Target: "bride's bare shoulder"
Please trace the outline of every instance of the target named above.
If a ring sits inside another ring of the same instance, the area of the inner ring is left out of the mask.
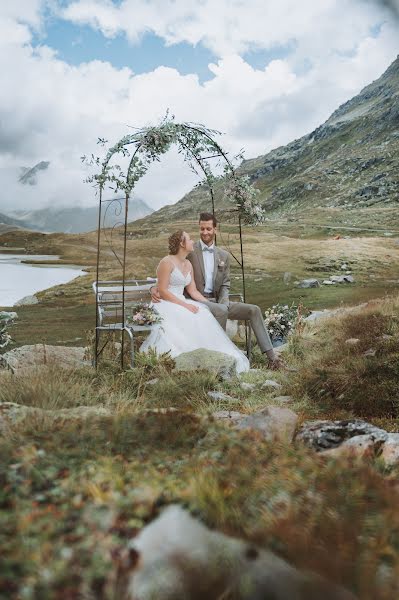
[[[174,265],[173,261],[169,255],[167,255],[161,259],[158,265],[158,269],[160,268],[165,269],[167,268],[172,269]]]

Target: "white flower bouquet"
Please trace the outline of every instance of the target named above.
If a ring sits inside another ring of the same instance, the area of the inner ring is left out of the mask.
[[[0,311],[0,349],[6,348],[10,344],[12,340],[11,336],[8,332],[8,327],[13,324],[18,315],[14,312],[10,312]]]
[[[131,306],[131,311],[126,320],[133,325],[144,326],[154,325],[159,323],[163,320],[161,316],[152,306],[147,303],[138,303]]]
[[[282,343],[285,342],[290,332],[294,330],[301,317],[298,306],[292,304],[291,306],[279,304],[278,303],[265,311],[265,325],[269,332],[272,342],[278,342]]]

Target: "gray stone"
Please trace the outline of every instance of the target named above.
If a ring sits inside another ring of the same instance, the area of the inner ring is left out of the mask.
[[[38,298],[34,295],[27,295],[29,296],[24,297],[16,302],[15,301],[14,306],[18,306],[33,305],[40,303],[39,302]]]
[[[231,379],[236,373],[236,362],[233,356],[219,352],[201,348],[196,350],[178,355],[175,359],[175,371],[185,371],[206,370],[214,373],[224,379]]]
[[[290,272],[285,272],[283,276],[283,281],[285,284],[289,284],[292,278],[292,273]]]
[[[265,439],[271,441],[277,439],[281,441],[291,442],[293,438],[298,419],[297,414],[290,409],[272,405],[246,416],[237,423],[236,428],[242,430],[249,429],[258,431],[262,433]]]
[[[226,332],[229,338],[232,339],[237,335],[238,331],[238,321],[236,320],[232,320],[228,319],[226,325]]]
[[[240,382],[240,387],[242,390],[250,392],[255,390],[257,386],[256,385],[256,384],[244,382]]]
[[[384,462],[386,466],[390,467],[395,466],[399,464],[399,433],[389,433],[382,447],[381,457]]]
[[[188,600],[232,598],[236,600],[259,600],[269,598],[275,600],[307,600],[318,598],[325,600],[355,600],[352,594],[313,573],[300,571],[270,551],[245,541],[209,529],[186,510],[177,505],[170,505],[157,518],[147,525],[130,541],[126,550],[120,557],[120,563],[124,567],[119,569],[116,584],[119,597],[128,600],[171,600],[184,599]],[[135,559],[133,564],[129,557]]]
[[[363,434],[354,436],[344,441],[343,443],[336,447],[321,451],[321,455],[336,458],[346,455],[356,456],[357,457],[362,458],[375,455],[378,448],[383,444],[383,440],[376,440],[371,434]]]
[[[275,389],[279,389],[283,386],[277,382],[273,380],[268,379],[264,381],[261,387],[263,389],[268,389],[272,388]]]
[[[376,442],[385,441],[388,435],[386,431],[359,419],[351,420],[338,420],[334,421],[324,420],[309,421],[304,423],[296,436],[296,440],[300,441],[314,450],[319,451],[337,447],[350,438],[357,436],[370,435]]]
[[[89,361],[85,361],[85,355],[86,349],[82,347],[54,346],[41,344],[30,345],[22,346],[4,353],[1,357],[1,361],[0,366],[10,369],[14,372],[19,372],[45,366],[54,365],[67,368],[74,368],[89,365]]]
[[[347,338],[349,339],[345,340],[345,344],[350,345],[348,346],[353,346],[357,345],[360,341],[360,339],[358,338]]]
[[[147,385],[151,385],[149,386],[155,385],[159,382],[159,378],[154,378],[152,379],[147,381],[146,384]]]
[[[242,419],[246,415],[237,411],[222,410],[220,411],[216,411],[212,413],[212,417],[223,422],[226,422],[235,423]]]
[[[309,288],[320,287],[320,283],[319,283],[318,279],[312,278],[308,279],[305,279],[299,282],[297,286],[297,287],[302,288]]]

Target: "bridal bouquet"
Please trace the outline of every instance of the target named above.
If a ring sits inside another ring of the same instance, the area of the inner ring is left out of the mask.
[[[271,339],[273,342],[277,341],[284,342],[290,332],[294,329],[299,317],[298,307],[293,304],[289,307],[288,305],[276,304],[265,311],[265,324],[269,332]]]
[[[130,323],[134,325],[145,326],[158,324],[162,321],[162,317],[153,307],[146,303],[139,303],[131,306],[131,313],[127,319]]]

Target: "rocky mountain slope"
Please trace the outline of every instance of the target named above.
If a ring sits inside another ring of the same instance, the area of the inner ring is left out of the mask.
[[[67,208],[57,208],[47,207],[42,209],[30,211],[17,211],[9,215],[0,215],[0,222],[5,218],[5,222],[12,221],[12,225],[44,232],[82,233],[97,229],[98,211],[98,207],[82,207],[76,206]],[[154,212],[143,200],[135,197],[131,202],[129,208],[129,220],[134,221],[142,218]],[[106,226],[113,226],[116,218],[111,215],[106,220]]]
[[[399,200],[399,56],[381,77],[366,87],[356,96],[338,108],[325,123],[303,137],[256,158],[244,161],[240,168],[241,172],[246,173],[260,190],[262,204],[268,216],[273,218],[290,216],[294,218],[319,212],[331,222],[342,222],[354,225],[372,223],[392,226]],[[149,222],[178,220],[195,216],[202,209],[209,208],[210,202],[204,188],[196,188],[174,205],[165,207],[151,216]],[[228,204],[220,189],[216,192],[219,208],[226,208]]]

